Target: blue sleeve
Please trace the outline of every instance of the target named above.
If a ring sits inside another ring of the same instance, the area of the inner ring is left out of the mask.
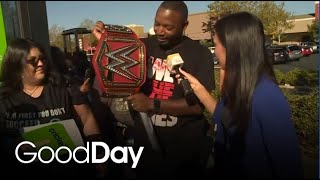
[[[259,93],[257,93],[256,99],[253,103],[254,111],[262,130],[262,134],[267,153],[269,153],[269,158],[275,174],[275,177],[280,177],[303,178],[303,173],[300,154],[298,138],[291,117],[291,111],[288,103],[285,97],[281,91],[276,84],[272,84],[272,85],[257,89]]]

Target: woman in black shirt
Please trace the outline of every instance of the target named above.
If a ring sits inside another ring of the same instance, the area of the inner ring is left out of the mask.
[[[0,90],[0,135],[1,154],[2,158],[1,162],[5,164],[7,168],[16,168],[21,166],[20,170],[24,173],[18,173],[10,174],[10,176],[19,175],[26,177],[30,175],[33,177],[47,171],[49,176],[60,176],[65,177],[69,175],[76,176],[93,175],[92,165],[71,163],[63,164],[51,163],[53,164],[41,164],[35,163],[27,164],[23,164],[18,161],[15,155],[15,149],[18,143],[24,141],[19,131],[26,127],[39,125],[48,123],[73,119],[84,141],[89,141],[96,137],[100,137],[100,130],[89,106],[84,106],[80,104],[74,104],[67,90],[63,85],[56,74],[51,71],[50,64],[42,47],[34,41],[27,39],[16,39],[9,44],[3,60],[1,75],[3,80]],[[18,149],[25,152],[30,150],[30,146]]]

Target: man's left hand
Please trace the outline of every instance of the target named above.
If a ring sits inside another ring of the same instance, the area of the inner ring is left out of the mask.
[[[152,111],[153,109],[153,100],[146,96],[146,95],[142,93],[138,93],[127,97],[128,103],[130,103],[133,109],[139,112],[145,112]]]

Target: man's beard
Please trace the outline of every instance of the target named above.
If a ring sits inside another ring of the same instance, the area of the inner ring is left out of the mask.
[[[166,49],[170,49],[174,47],[182,42],[183,36],[179,36],[181,35],[173,37],[168,41],[162,42],[160,42],[158,41],[159,46],[163,49],[168,50]]]
[[[172,44],[168,41],[164,42],[160,42],[158,41],[159,46],[163,49],[169,49],[170,48],[170,44]]]

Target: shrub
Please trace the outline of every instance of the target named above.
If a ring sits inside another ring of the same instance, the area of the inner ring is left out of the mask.
[[[313,157],[318,157],[318,119],[318,88],[314,88],[310,93],[303,95],[298,95],[286,92],[285,94],[291,107],[292,115],[292,119],[298,135],[302,151],[307,155]]]
[[[286,73],[283,73],[278,70],[275,70],[275,73],[278,83],[283,85],[285,84],[289,84],[293,86],[309,86],[313,87],[318,86],[318,71],[303,71],[296,68],[295,69]]]
[[[289,84],[293,86],[306,86],[311,87],[311,91],[306,91],[302,94],[296,94],[299,93],[299,89],[291,90],[283,89],[284,94],[288,99],[288,101],[291,107],[292,115],[292,119],[298,135],[302,152],[307,155],[314,158],[318,158],[318,148],[319,150],[318,141],[318,121],[319,117],[318,112],[319,109],[318,104],[318,97],[319,93],[318,88],[318,82],[319,80],[318,75],[318,71],[304,71],[297,69],[295,69],[286,73],[282,73],[279,71],[275,71],[277,80],[281,84]]]
[[[285,74],[278,70],[275,70],[275,74],[278,84],[285,84]]]

